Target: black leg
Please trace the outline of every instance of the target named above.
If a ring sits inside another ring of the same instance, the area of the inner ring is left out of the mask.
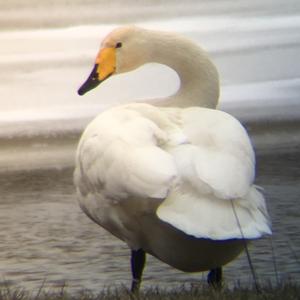
[[[142,279],[142,275],[145,264],[146,258],[146,253],[141,249],[137,250],[132,250],[131,253],[131,265],[132,277],[132,281],[131,292],[138,292]]]
[[[222,269],[223,268],[220,267],[210,270],[209,275],[208,273],[207,280],[208,284],[214,288],[219,289],[222,287]]]

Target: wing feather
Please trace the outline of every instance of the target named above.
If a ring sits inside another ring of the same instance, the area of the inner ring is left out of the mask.
[[[182,129],[187,138],[188,142],[171,148],[169,151],[174,157],[180,179],[178,184],[157,209],[157,214],[160,219],[187,233],[196,237],[209,238],[220,240],[234,238],[257,238],[266,233],[271,233],[268,218],[264,197],[253,185],[255,160],[252,146],[246,131],[238,121],[224,112],[202,108],[190,108],[183,111],[183,122]]]
[[[89,190],[94,189],[96,193],[100,191],[112,198],[127,198],[131,196],[162,198],[166,197],[171,185],[172,180],[176,177],[177,173],[173,157],[158,146],[165,137],[165,133],[152,121],[144,117],[139,113],[128,108],[111,110],[110,111],[101,115],[92,122],[87,129],[81,139],[77,156],[77,163],[80,167],[80,172],[76,172],[75,181],[82,181],[89,185]],[[85,190],[83,186],[80,190]]]

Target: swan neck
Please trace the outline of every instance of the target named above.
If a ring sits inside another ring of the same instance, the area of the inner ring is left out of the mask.
[[[219,96],[219,77],[215,66],[209,58],[205,51],[193,42],[187,39],[170,34],[165,33],[162,39],[161,33],[156,36],[154,32],[154,37],[147,40],[151,42],[151,47],[152,51],[149,52],[149,62],[154,62],[167,65],[171,68],[178,74],[180,81],[180,86],[175,94],[159,101],[159,106],[172,106],[183,107],[198,106],[216,108]]]

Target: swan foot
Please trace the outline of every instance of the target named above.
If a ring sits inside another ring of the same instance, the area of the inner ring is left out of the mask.
[[[146,260],[146,254],[144,250],[142,249],[138,249],[140,250],[132,250],[131,253],[131,265],[132,279],[131,292],[134,293],[138,293],[139,291],[140,285],[142,281],[142,275]]]
[[[222,269],[221,267],[217,267],[217,268],[210,270],[210,271],[207,277],[207,281],[209,285],[210,286],[216,289],[221,289],[222,287]]]

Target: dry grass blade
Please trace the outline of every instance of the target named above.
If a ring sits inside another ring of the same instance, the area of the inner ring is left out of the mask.
[[[22,289],[14,289],[11,287],[2,286],[0,290],[0,300],[194,300],[198,299],[205,300],[257,300],[267,300],[265,299],[280,300],[284,299],[291,300],[298,300],[300,293],[300,284],[288,281],[290,282],[281,283],[274,286],[271,284],[261,287],[261,293],[257,294],[255,287],[245,287],[237,286],[233,289],[225,288],[220,291],[213,290],[203,285],[197,285],[185,286],[175,289],[161,289],[157,287],[149,288],[141,291],[139,295],[133,295],[125,287],[117,288],[108,288],[103,290],[96,294],[90,291],[86,290],[81,291],[76,294],[68,293],[65,287],[61,290],[57,292],[45,291],[40,287],[38,294],[34,295]]]

